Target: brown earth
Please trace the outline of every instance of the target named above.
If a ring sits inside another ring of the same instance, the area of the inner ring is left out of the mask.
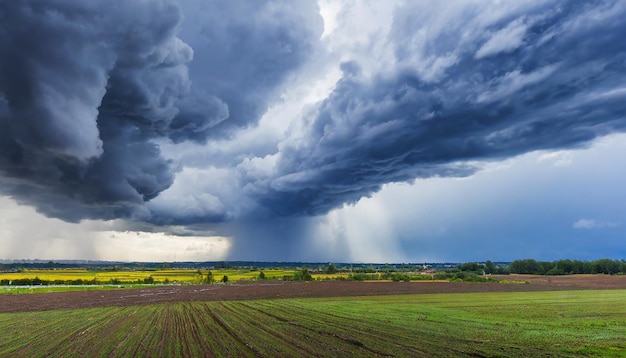
[[[626,289],[626,275],[594,275],[590,274],[572,275],[547,276],[515,274],[510,275],[494,275],[490,277],[498,280],[521,281],[525,281],[534,284],[548,286],[557,289],[561,288],[566,289]]]
[[[377,295],[441,293],[498,292],[521,292],[584,289],[626,289],[626,276],[588,275],[554,276],[509,275],[507,276],[491,276],[496,279],[517,282],[508,284],[492,283],[408,282],[361,282],[339,281],[301,282],[264,282],[222,285],[172,286],[157,286],[148,288],[74,292],[24,294],[16,295],[0,295],[0,313],[86,308],[114,306],[146,305],[159,303],[176,302],[236,300],[317,297],[358,296]]]

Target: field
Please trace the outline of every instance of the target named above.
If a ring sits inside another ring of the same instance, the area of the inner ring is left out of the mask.
[[[39,279],[47,281],[76,281],[80,280],[84,282],[108,283],[112,282],[121,283],[135,283],[151,277],[155,283],[189,283],[196,284],[202,282],[206,277],[208,270],[199,270],[181,269],[108,271],[92,271],[81,269],[58,269],[54,270],[25,270],[21,272],[0,273],[0,280]],[[258,278],[260,271],[256,271],[235,269],[218,269],[211,271],[215,280],[220,280],[224,276],[228,276],[229,280],[233,281],[244,280],[253,280]],[[269,269],[264,271],[267,280],[281,279],[285,276],[293,276],[294,270]],[[324,275],[316,275],[322,277]]]
[[[542,277],[523,277],[527,284],[420,282],[346,282],[338,281],[298,282],[270,282],[227,285],[165,286],[125,290],[70,292],[0,296],[0,356],[18,357],[58,356],[145,356],[156,357],[237,356],[264,357],[307,356],[337,357],[350,356],[429,356],[513,356],[553,357],[558,356],[626,357],[626,276],[591,276],[587,275],[549,280]]]
[[[626,345],[626,290],[567,290],[530,292],[490,292],[279,299],[183,302],[42,311],[0,314],[0,356],[58,356],[144,356],[157,357],[238,356],[261,357],[298,356],[358,357],[379,356],[443,356],[625,356]]]

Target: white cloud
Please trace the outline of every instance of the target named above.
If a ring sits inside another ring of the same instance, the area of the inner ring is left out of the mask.
[[[552,163],[555,167],[559,167],[571,165],[573,160],[573,156],[572,152],[568,151],[556,151],[540,155],[537,160],[539,163],[544,162]]]
[[[474,58],[479,59],[497,54],[503,52],[510,52],[518,48],[522,45],[524,36],[528,26],[525,22],[525,19],[519,19],[512,22],[505,28],[497,32],[490,37],[488,41],[484,43],[476,53]]]
[[[226,259],[231,246],[231,240],[225,237],[215,236],[180,236],[157,232],[130,231],[123,229],[125,223],[119,220],[113,221],[99,221],[85,220],[79,224],[69,223],[56,219],[48,218],[38,213],[31,207],[19,205],[10,198],[0,196],[0,259],[27,259],[60,260],[70,259],[85,260],[134,261],[154,262],[169,261],[217,261]]]
[[[324,21],[324,31],[321,38],[328,36],[334,32],[338,25],[337,20],[338,15],[341,10],[342,2],[333,1],[327,0],[319,0],[318,4],[320,8],[320,14]]]
[[[539,83],[555,72],[559,67],[558,63],[540,68],[535,71],[528,73],[523,73],[519,70],[515,70],[507,73],[501,78],[499,78],[494,82],[495,89],[491,91],[481,94],[476,101],[480,103],[488,102],[492,102],[511,95],[527,86]]]
[[[621,222],[616,222],[604,221],[592,219],[580,219],[573,223],[573,228],[578,229],[589,229],[608,228],[612,228],[621,226]]]
[[[177,173],[173,185],[147,204],[151,211],[157,216],[165,213],[164,221],[171,218],[182,221],[206,217],[221,218],[225,219],[236,215],[244,208],[251,205],[248,200],[240,195],[239,182],[234,170],[226,168],[207,167],[203,169],[188,167]]]
[[[94,240],[94,246],[97,250],[101,260],[140,261],[154,262],[197,261],[217,261],[225,259],[231,246],[230,239],[222,237],[176,236],[163,233],[105,231],[96,233]]]

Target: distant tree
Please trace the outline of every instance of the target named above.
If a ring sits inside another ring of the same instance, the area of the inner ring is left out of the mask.
[[[618,261],[607,259],[601,259],[593,262],[593,269],[594,273],[613,274],[617,273],[621,271],[621,263]]]
[[[266,278],[266,276],[264,272],[262,271],[261,270],[258,276],[259,279],[261,280],[265,280]]]
[[[589,273],[591,270],[589,263],[584,261],[577,260],[573,260],[572,263],[571,273],[574,274],[580,274]]]
[[[333,274],[337,273],[337,269],[333,263],[329,263],[326,269],[325,268],[325,273],[328,274]]]
[[[546,272],[545,275],[566,275],[567,273],[561,269],[557,267],[554,267]]]
[[[554,263],[554,267],[549,271],[556,272],[560,272],[560,274],[570,274],[572,270],[573,266],[573,262],[570,260],[559,260],[555,262]]]
[[[293,280],[298,281],[310,281],[313,279],[312,276],[307,268],[302,268],[301,270],[297,271],[294,273]]]
[[[548,272],[556,268],[556,263],[554,262],[548,262],[542,261],[538,263],[540,268],[539,271],[535,273],[537,274],[544,275]]]
[[[211,284],[214,282],[214,279],[212,271],[209,270],[207,274],[206,283]]]
[[[144,278],[144,280],[143,280],[145,284],[152,284],[154,283],[154,279],[151,274],[149,277]]]
[[[408,274],[404,273],[393,273],[391,276],[391,280],[394,282],[398,282],[402,281],[406,282],[410,282],[410,277]]]
[[[481,264],[473,262],[468,262],[470,263],[465,263],[458,266],[457,267],[460,271],[471,272],[480,273],[484,270],[485,266]]]
[[[624,261],[613,260],[609,259],[602,259],[594,261],[585,261],[564,259],[553,262],[540,262],[530,259],[524,260],[516,260],[510,263],[509,268],[511,273],[537,274],[542,275],[557,275],[580,274],[615,274],[624,273],[626,266]]]
[[[516,260],[510,263],[509,265],[511,273],[522,274],[543,274],[544,272],[540,263],[533,259],[525,259],[521,260]]]
[[[497,269],[497,267],[492,261],[488,260],[487,259],[484,266],[485,266],[484,270],[486,274],[492,274],[496,273]]]
[[[506,266],[497,266],[496,273],[497,274],[509,275],[511,273],[508,265],[504,265]]]
[[[221,280],[221,282],[226,283],[228,282],[228,276],[226,275],[225,274]]]
[[[357,281],[364,281],[370,279],[369,275],[365,273],[353,273],[348,276],[348,280]]]

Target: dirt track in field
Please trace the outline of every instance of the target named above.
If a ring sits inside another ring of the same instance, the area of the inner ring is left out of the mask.
[[[552,276],[512,275],[508,276],[493,276],[493,278],[514,281],[525,281],[531,283],[523,284],[423,282],[361,282],[339,281],[303,282],[267,282],[221,285],[177,286],[159,286],[147,288],[94,291],[8,295],[0,295],[0,313],[20,312],[117,306],[143,305],[172,302],[210,301],[232,300],[289,298],[383,295],[400,294],[491,292],[523,292],[580,289],[626,289],[626,276],[590,275]]]

